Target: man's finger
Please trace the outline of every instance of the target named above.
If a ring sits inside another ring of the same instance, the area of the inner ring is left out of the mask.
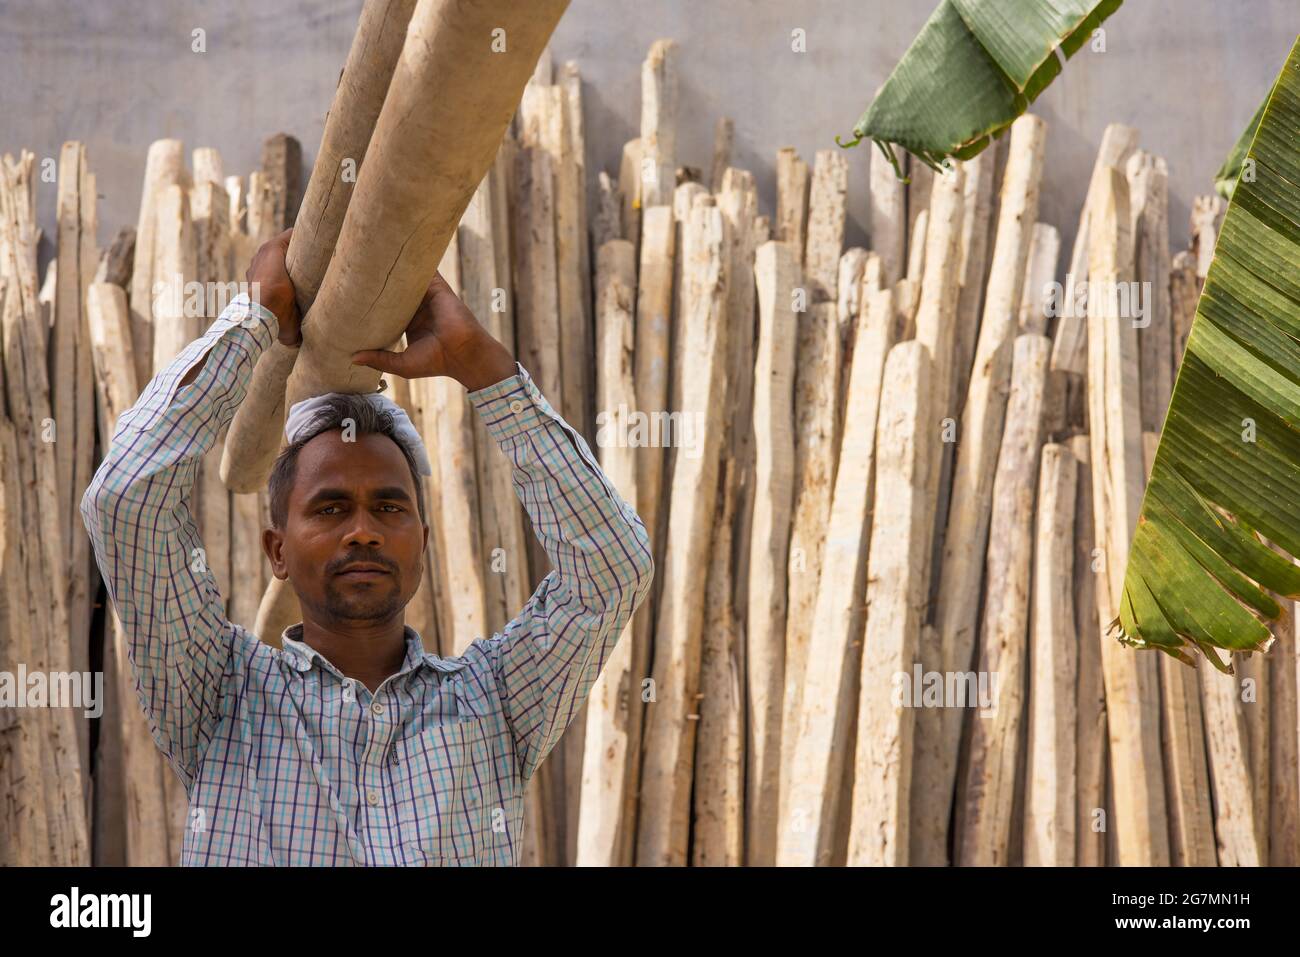
[[[382,350],[363,350],[352,354],[352,363],[369,367],[385,373],[406,376],[405,370],[408,358],[404,352],[393,352]]]

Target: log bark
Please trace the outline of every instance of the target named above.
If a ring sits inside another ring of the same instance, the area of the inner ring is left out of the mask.
[[[279,188],[273,214],[295,225],[285,263],[294,285],[301,315],[307,316],[316,298],[334,252],[358,177],[405,41],[416,0],[367,0],[327,118],[315,165],[300,204],[296,203],[297,189],[288,171],[300,169],[301,151],[290,146],[288,138],[267,140],[262,165],[270,170]],[[293,362],[273,362],[264,356],[255,368],[248,393],[230,426],[224,478],[252,476],[240,486],[247,491],[263,484],[275,455],[267,457],[266,446],[278,447],[285,416],[284,387]]]
[[[452,4],[446,0],[420,0],[414,13],[340,230],[336,249],[313,306],[324,319],[319,324],[305,323],[299,356],[287,385],[286,403],[330,391],[368,392],[378,383],[379,372],[351,364],[350,355],[361,348],[385,348],[399,337],[416,308],[468,202],[491,163],[522,90],[567,1],[549,0],[503,10],[496,3]],[[502,35],[509,36],[508,52],[502,54],[483,38]],[[279,426],[270,416],[260,430],[271,433]]]

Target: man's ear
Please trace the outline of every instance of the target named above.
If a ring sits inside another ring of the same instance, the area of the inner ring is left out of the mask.
[[[281,530],[271,527],[264,530],[262,534],[262,547],[270,562],[274,576],[279,580],[288,580],[287,566],[283,559],[282,550],[285,536]]]

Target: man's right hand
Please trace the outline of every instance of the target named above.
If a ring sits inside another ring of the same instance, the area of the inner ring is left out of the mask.
[[[286,257],[292,232],[290,228],[261,245],[253,257],[246,274],[246,279],[250,285],[250,297],[276,315],[279,325],[278,341],[289,346],[301,345],[301,319],[297,305],[295,289],[287,271]]]

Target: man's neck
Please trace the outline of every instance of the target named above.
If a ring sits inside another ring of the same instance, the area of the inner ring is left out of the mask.
[[[396,617],[376,622],[355,622],[327,625],[311,621],[304,615],[301,640],[326,658],[346,676],[362,682],[373,694],[383,681],[400,670],[406,655],[404,616],[400,611]]]

